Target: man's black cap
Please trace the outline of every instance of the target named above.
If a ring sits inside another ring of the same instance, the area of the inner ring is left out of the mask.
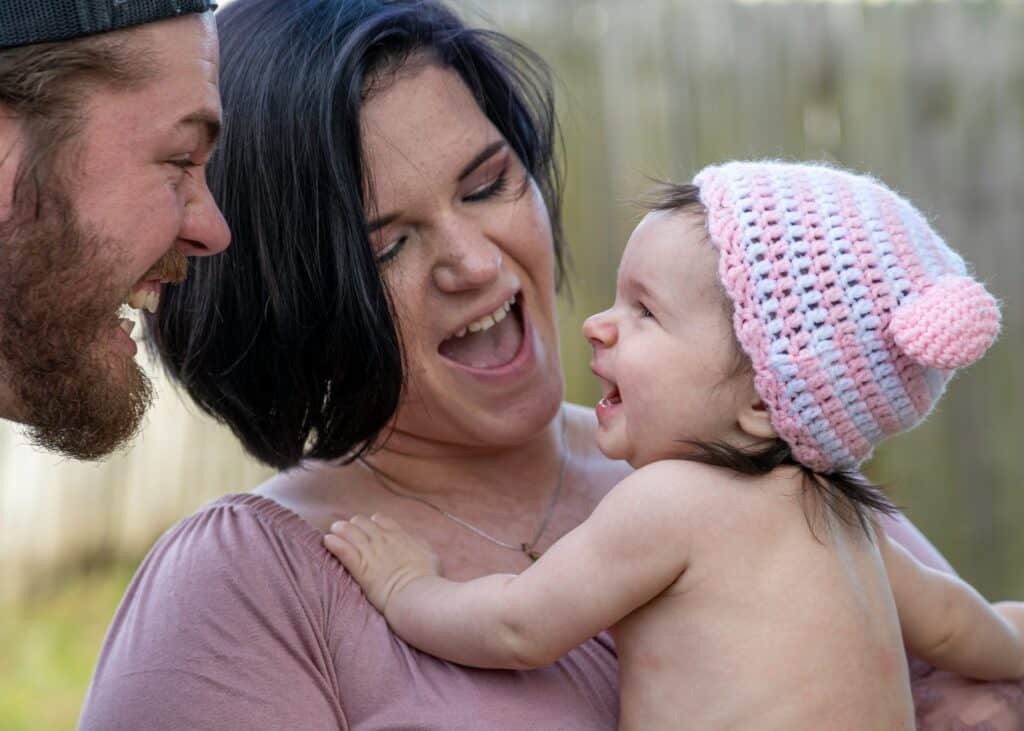
[[[215,9],[217,4],[210,0],[0,0],[0,48],[5,48],[47,42],[62,41],[147,23],[168,18]]]

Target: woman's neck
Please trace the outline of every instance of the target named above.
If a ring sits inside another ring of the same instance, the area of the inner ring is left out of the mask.
[[[428,439],[396,429],[390,434],[382,447],[362,460],[403,491],[427,498],[447,499],[459,502],[468,498],[514,496],[520,500],[546,496],[552,489],[553,481],[560,471],[563,458],[569,458],[565,428],[564,415],[561,410],[552,421],[528,439],[515,444],[481,446],[458,444]]]

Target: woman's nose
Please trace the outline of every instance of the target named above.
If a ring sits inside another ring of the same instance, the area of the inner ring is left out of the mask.
[[[443,233],[445,238],[433,274],[436,284],[442,291],[451,293],[488,286],[498,278],[502,269],[503,257],[501,249],[480,230],[471,226],[455,227]]]
[[[207,256],[219,253],[229,246],[231,239],[231,232],[204,179],[192,181],[192,186],[185,204],[184,219],[179,235],[179,247],[187,256]]]
[[[600,347],[607,347],[614,344],[616,336],[616,328],[608,310],[594,314],[584,321],[582,331],[584,336],[595,348]]]

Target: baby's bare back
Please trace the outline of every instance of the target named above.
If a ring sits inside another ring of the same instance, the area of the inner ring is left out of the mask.
[[[800,480],[788,469],[763,478],[716,480],[716,494],[693,536],[688,566],[683,575],[658,597],[626,617],[613,628],[621,663],[621,728],[630,731],[666,729],[756,729],[760,731],[827,728],[831,731],[913,728],[913,707],[898,620],[880,554],[859,526],[847,526],[822,509],[816,498],[801,499]]]

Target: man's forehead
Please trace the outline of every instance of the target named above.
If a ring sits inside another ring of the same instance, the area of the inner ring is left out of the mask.
[[[66,41],[136,26],[193,13],[201,13],[215,9],[217,5],[211,0],[4,0],[0,5],[0,49],[50,42]]]

